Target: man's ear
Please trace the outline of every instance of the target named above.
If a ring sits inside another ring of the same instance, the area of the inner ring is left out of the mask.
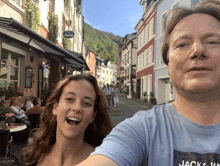
[[[169,62],[167,66],[168,66],[168,74],[170,77],[170,71]]]
[[[57,115],[58,111],[58,103],[55,103],[53,106],[53,114],[56,115]]]

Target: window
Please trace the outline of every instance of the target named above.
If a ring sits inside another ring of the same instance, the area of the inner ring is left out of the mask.
[[[140,37],[141,37],[139,33],[138,38],[138,48],[139,50],[141,46],[140,45]]]
[[[166,27],[166,15],[167,13],[166,12],[162,15],[161,20],[161,32],[163,33],[165,31]]]
[[[178,2],[174,4],[173,7],[174,8],[179,7],[179,2]]]
[[[21,6],[22,6],[22,0],[12,0],[12,3],[13,1],[16,5]]]
[[[145,53],[145,66],[149,65],[148,64],[148,50],[146,50]]]
[[[142,53],[142,60],[141,64],[142,62],[142,66],[143,68],[145,64],[144,63],[144,53]]]
[[[148,23],[150,24],[149,27],[149,37],[152,38],[153,34],[153,26],[154,20],[152,18],[151,21]]]
[[[144,43],[144,39],[145,35],[144,32],[145,32],[143,28],[142,33],[142,46]]]
[[[142,33],[140,33],[139,37],[140,35],[140,47],[142,47]]]
[[[152,46],[147,50],[149,51],[148,54],[148,65],[151,65],[152,61],[152,56],[153,46]]]
[[[145,41],[146,43],[149,39],[149,26],[148,24],[145,28]]]
[[[21,76],[20,73],[21,67],[20,62],[21,64],[21,59],[22,59],[20,55],[4,50],[3,50],[1,55],[0,56],[0,71],[1,69],[0,76],[0,89],[4,88],[8,88],[8,85],[10,85],[15,88],[17,88],[19,85],[20,87],[20,80]]]
[[[141,67],[140,64],[141,66],[140,61],[140,54],[138,57],[138,69],[142,68]]]
[[[196,5],[196,4],[200,2],[200,0],[191,0],[191,3],[192,7]]]
[[[48,0],[48,11],[53,11],[53,7],[52,0]]]

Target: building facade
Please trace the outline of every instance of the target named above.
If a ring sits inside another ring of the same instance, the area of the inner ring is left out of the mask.
[[[144,10],[143,11],[143,17],[137,24],[135,28],[138,32],[137,33],[138,44],[137,57],[137,73],[136,80],[137,84],[136,89],[136,98],[144,98],[144,93],[147,93],[148,96],[150,96],[150,92],[153,92],[154,69],[154,51],[155,45],[154,47],[155,35],[155,6],[154,8],[155,1],[153,0],[141,0],[140,5],[142,5]]]
[[[2,0],[0,3],[0,18],[1,22],[0,27],[0,43],[1,47],[0,54],[0,61],[1,65],[0,76],[0,90],[3,95],[3,90],[11,87],[22,92],[24,96],[30,96],[31,94],[35,94],[40,97],[45,96],[45,92],[55,87],[56,83],[66,75],[71,74],[71,71],[76,70],[82,70],[83,68],[87,68],[84,61],[80,58],[81,54],[76,54],[72,51],[66,49],[74,48],[73,38],[69,40],[70,45],[65,49],[61,48],[64,46],[62,31],[65,26],[62,24],[69,24],[67,30],[73,28],[73,13],[71,9],[78,5],[80,10],[81,5],[81,1],[73,1],[75,0],[68,1],[70,4],[67,9],[66,1],[56,1],[50,0],[46,1],[42,0],[30,0],[27,2],[19,0]],[[58,35],[55,39],[55,43],[50,41],[49,31],[50,27],[51,13],[58,15]],[[31,19],[28,17],[35,15]],[[77,9],[76,12],[81,13]],[[78,44],[82,47],[82,43]],[[83,50],[79,46],[79,50]]]
[[[122,58],[123,66],[120,68],[124,71],[123,80],[124,85],[122,88],[124,93],[126,93],[128,98],[130,98],[134,97],[134,94],[136,94],[136,72],[137,54],[137,33],[133,33],[131,34],[127,34],[123,39],[123,45],[121,49]]]

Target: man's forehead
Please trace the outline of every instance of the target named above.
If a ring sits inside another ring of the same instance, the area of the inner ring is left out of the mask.
[[[211,36],[215,35],[216,34],[220,34],[220,23],[218,20],[211,16],[207,14],[195,14],[186,17],[179,21],[172,31],[170,38],[180,38],[178,37],[185,38],[189,38],[188,34],[189,35],[193,35],[196,33],[202,33],[202,35]]]

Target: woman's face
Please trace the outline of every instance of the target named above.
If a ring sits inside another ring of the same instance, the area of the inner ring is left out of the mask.
[[[92,123],[94,119],[96,114],[94,111],[96,96],[95,90],[92,84],[87,81],[83,80],[74,81],[73,79],[63,90],[63,92],[58,103],[55,104],[53,110],[53,114],[57,116],[57,136],[61,135],[68,139],[78,138],[83,139],[85,131],[90,122],[91,123]]]
[[[16,98],[13,103],[16,105],[20,104],[19,103],[19,100],[20,99]]]

